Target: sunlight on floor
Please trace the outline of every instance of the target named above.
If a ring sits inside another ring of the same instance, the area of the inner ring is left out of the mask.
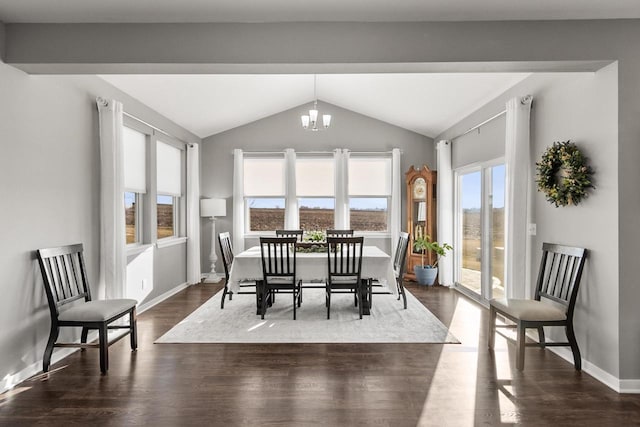
[[[448,329],[461,341],[461,345],[444,345],[430,385],[430,390],[426,398],[418,425],[472,426],[482,422],[476,415],[490,416],[499,412],[501,422],[508,425],[518,421],[512,393],[510,364],[506,341],[497,336],[494,360],[495,372],[478,372],[479,359],[492,357],[488,350],[485,335],[481,334],[487,326],[481,307],[463,298],[459,298]],[[490,387],[490,381],[496,381],[498,389],[494,400],[476,402],[477,389]],[[448,414],[447,419],[437,419],[437,415]]]

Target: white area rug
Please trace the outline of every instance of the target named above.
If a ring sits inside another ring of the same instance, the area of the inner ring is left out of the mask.
[[[293,320],[291,294],[279,294],[273,306],[268,308],[263,321],[256,313],[255,295],[235,295],[232,301],[225,300],[225,309],[219,309],[222,292],[218,293],[156,341],[156,343],[460,343],[443,324],[412,295],[407,290],[408,310],[403,309],[402,302],[391,295],[373,295],[371,314],[360,319],[351,294],[332,294],[331,319],[326,320],[325,295],[324,289],[304,289],[303,294],[303,304],[297,311],[297,320]]]

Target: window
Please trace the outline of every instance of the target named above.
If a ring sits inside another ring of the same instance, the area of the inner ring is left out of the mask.
[[[300,228],[304,230],[323,230],[335,228],[335,163],[332,157],[297,157],[295,166],[296,176],[296,190],[298,201],[298,211]]]
[[[391,194],[391,159],[386,157],[366,157],[350,157],[348,165],[348,185],[349,207],[350,228],[359,231],[387,232],[389,228],[389,206]]]
[[[156,198],[157,210],[157,238],[159,239],[178,236],[178,209],[180,197],[182,196],[182,154],[181,150],[169,144],[158,141],[157,146],[157,194]]]
[[[143,133],[125,126],[123,130],[124,174],[124,187],[126,243],[131,244],[142,243],[142,213],[141,206],[142,194],[146,193],[146,147],[147,135]]]
[[[272,156],[274,157],[244,158],[244,192],[246,212],[246,231],[271,231],[284,228],[285,220],[285,164],[283,156]]]

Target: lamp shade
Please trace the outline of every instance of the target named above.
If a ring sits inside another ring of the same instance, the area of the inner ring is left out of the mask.
[[[426,202],[419,202],[418,206],[417,221],[426,221]]]
[[[226,199],[200,199],[200,217],[222,217],[226,216]]]

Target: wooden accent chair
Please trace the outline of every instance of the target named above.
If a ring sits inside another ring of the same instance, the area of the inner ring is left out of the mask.
[[[359,316],[361,320],[365,309],[365,304],[369,306],[371,288],[369,280],[361,278],[363,245],[364,241],[364,237],[327,237],[328,271],[326,286],[326,297],[327,319],[330,319],[331,299],[332,293],[354,293],[355,304],[359,309]]]
[[[51,328],[43,359],[43,372],[49,372],[51,356],[54,347],[100,347],[100,367],[102,374],[108,371],[108,346],[125,336],[130,335],[131,349],[135,351],[137,347],[136,316],[136,300],[130,299],[92,300],[83,257],[83,244],[72,245],[38,250],[37,256],[42,274],[51,317]],[[82,327],[81,343],[56,343],[61,327]],[[109,329],[128,329],[127,333],[109,343],[107,334]],[[87,344],[87,334],[92,328],[99,331],[99,344]],[[108,326],[113,322],[127,315],[129,316],[129,325],[119,326]]]
[[[296,320],[296,306],[301,306],[301,281],[297,280],[296,275],[296,254],[295,245],[297,240],[296,237],[280,237],[270,238],[260,237],[260,243],[263,274],[263,279],[258,285],[260,289],[261,318],[264,319],[265,314],[268,303],[274,299],[274,292],[283,293],[291,293],[293,298],[293,319]]]
[[[221,301],[221,309],[224,309],[225,298],[228,295],[231,302],[234,293],[228,289],[229,279],[231,267],[234,259],[234,256],[231,238],[228,232],[223,233],[219,233],[218,238],[219,245],[222,256],[222,258],[225,274],[225,284]],[[256,283],[253,281],[240,282],[240,290],[236,293],[241,294],[257,294],[256,290]],[[247,288],[253,288],[252,292],[245,290]]]
[[[517,347],[516,368],[520,371],[524,370],[524,352],[525,346],[570,346],[574,357],[574,365],[576,370],[581,370],[581,358],[579,348],[575,337],[573,323],[573,314],[582,273],[587,254],[587,250],[583,248],[569,247],[544,242],[542,249],[543,253],[539,271],[534,299],[491,299],[490,308],[488,343],[490,349],[494,348],[496,328],[517,328]],[[564,326],[568,342],[545,343],[544,326]],[[526,343],[525,333],[527,328],[537,328],[539,336],[539,343]],[[498,313],[514,323],[509,325],[496,325],[496,320]]]
[[[352,229],[327,229],[326,232],[326,237],[350,237],[354,235],[354,230]]]
[[[276,237],[295,237],[297,240],[297,242],[302,242],[302,240],[304,232],[302,229],[293,230],[289,230],[281,229],[282,230],[277,230],[275,231]]]

